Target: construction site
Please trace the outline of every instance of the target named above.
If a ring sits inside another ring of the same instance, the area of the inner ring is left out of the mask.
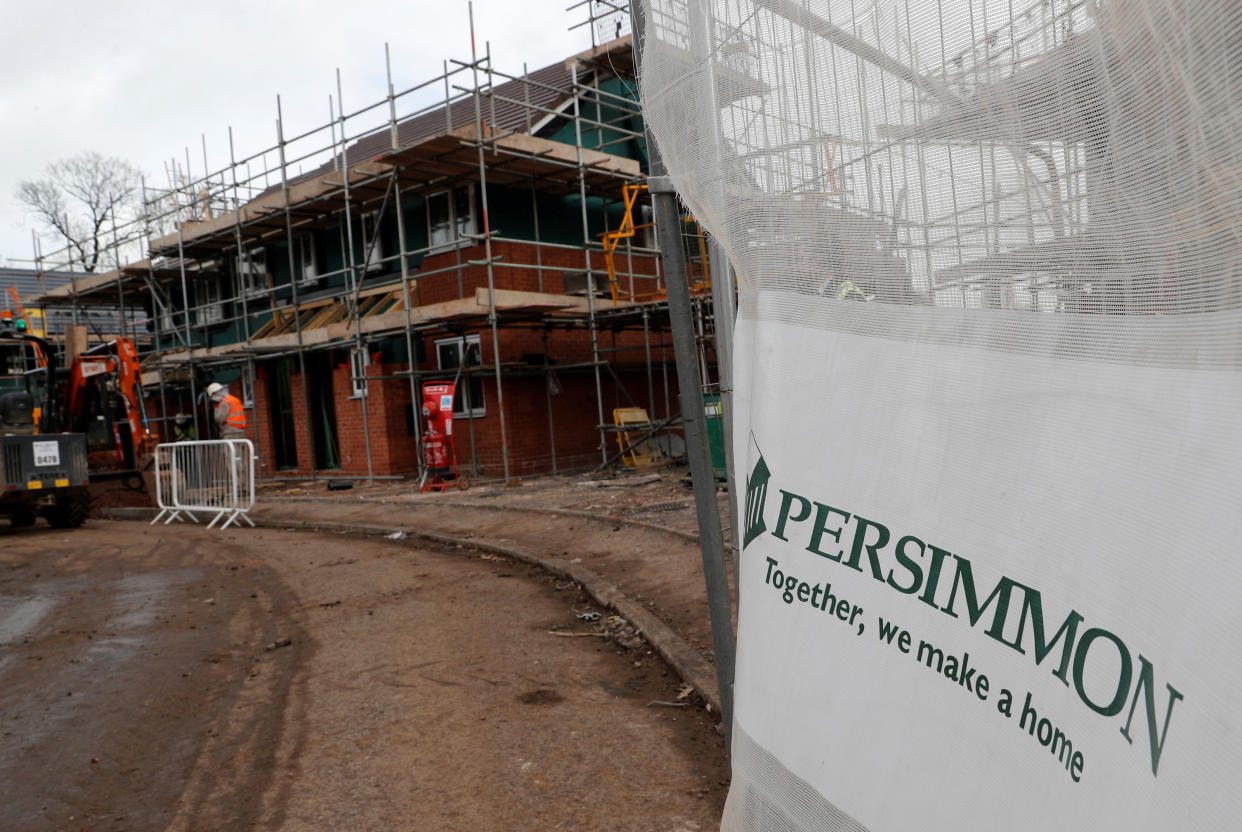
[[[21,653],[44,664],[6,688],[4,739],[20,752],[0,761],[7,795],[0,826],[96,828],[560,828],[709,829],[721,811],[729,775],[686,458],[687,442],[666,271],[647,182],[650,163],[626,8],[586,1],[570,9],[590,32],[591,47],[542,68],[502,68],[484,48],[407,89],[395,89],[385,46],[386,87],[364,106],[342,105],[339,77],[327,121],[291,136],[277,98],[275,136],[265,149],[232,148],[223,166],[192,150],[166,161],[163,182],[144,181],[140,219],[108,230],[95,272],[84,272],[76,251],[35,238],[33,269],[12,269],[0,334],[5,339],[0,421],[5,441],[4,578],[0,580],[0,676]],[[681,242],[673,279],[690,298],[695,406],[711,413],[713,460],[705,480],[715,510],[728,515],[722,398],[713,294],[734,296],[733,272],[693,217],[682,211],[665,221]],[[244,404],[243,433],[218,423],[210,395],[221,384]],[[51,771],[51,749],[88,762]],[[35,714],[51,685],[63,697]],[[86,579],[94,600],[77,598]]]
[[[1242,396],[1240,122],[1242,13],[1226,0],[972,0],[949,4],[901,0],[581,0],[568,8],[591,45],[540,68],[503,64],[469,24],[471,52],[401,89],[387,45],[374,56],[388,84],[360,106],[344,100],[339,68],[324,122],[294,131],[278,97],[267,147],[229,147],[227,164],[190,145],[143,183],[139,219],[111,228],[92,272],[76,250],[34,238],[32,268],[0,270],[8,295],[0,316],[0,518],[0,735],[17,753],[0,756],[0,828],[629,829],[659,832],[909,829],[1227,828],[1238,807],[1220,778],[1242,771],[1230,701],[1242,664],[1220,659],[1242,635],[1230,596],[1239,571],[1218,543],[1234,536],[1242,450],[1231,427]]]
[[[404,90],[393,89],[362,108],[341,108],[337,95],[330,121],[298,135],[285,135],[279,111],[274,144],[212,168],[189,151],[166,164],[167,184],[145,183],[142,220],[115,230],[100,261],[116,266],[21,299],[26,308],[86,321],[87,310],[111,309],[122,331],[83,330],[85,348],[119,337],[133,341],[140,360],[146,418],[156,441],[170,438],[173,415],[190,415],[198,438],[210,438],[214,429],[202,391],[213,382],[227,385],[243,400],[259,460],[258,479],[338,477],[420,478],[423,421],[415,406],[424,382],[454,381],[455,461],[464,478],[508,479],[617,464],[628,443],[617,442],[622,421],[640,451],[624,461],[652,466],[680,454],[678,387],[672,363],[665,285],[645,183],[646,151],[630,35],[624,35],[545,67],[506,74],[486,52],[444,63],[444,73]],[[717,382],[708,244],[692,217],[684,217],[683,238],[694,301],[702,380],[711,394]],[[45,251],[37,241],[37,271],[51,278],[71,264],[69,248]],[[592,32],[622,28],[591,16]]]

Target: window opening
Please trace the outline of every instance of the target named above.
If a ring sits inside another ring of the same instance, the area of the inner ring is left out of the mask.
[[[350,350],[350,361],[352,392],[352,398],[359,398],[367,395],[366,371],[369,365],[369,355],[365,346],[361,348],[354,348]]]
[[[368,273],[380,271],[383,267],[383,237],[378,228],[379,219],[378,212],[372,212],[361,215],[362,243],[363,250],[366,261],[364,267],[364,272]],[[374,245],[370,245],[373,234],[375,238]]]
[[[247,408],[254,408],[254,373],[253,368],[249,366],[241,367],[240,379],[241,383],[243,406]]]
[[[478,333],[435,341],[438,366],[442,370],[455,370],[460,366],[468,368],[481,366],[481,342]],[[478,418],[486,415],[482,374],[463,372],[458,380],[454,404],[454,418]],[[465,357],[463,365],[463,352]]]
[[[473,193],[475,185],[471,184],[429,195],[426,201],[428,220],[428,236],[429,246],[433,251],[450,247],[459,240],[476,233],[476,228]]]
[[[301,282],[302,286],[313,286],[319,284],[319,269],[317,259],[317,250],[315,238],[310,234],[305,234],[299,237],[299,244],[300,260],[302,273]]]
[[[242,292],[247,295],[257,295],[266,291],[267,285],[266,253],[264,247],[255,247],[233,258],[235,271],[238,276]]]
[[[198,302],[197,320],[200,325],[219,323],[223,320],[224,316],[222,285],[219,277],[208,277],[199,281],[196,286],[196,290]]]

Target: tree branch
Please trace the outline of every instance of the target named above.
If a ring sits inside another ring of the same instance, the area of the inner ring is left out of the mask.
[[[15,196],[34,216],[38,223],[66,240],[65,252],[71,264],[77,260],[85,271],[94,271],[98,266],[110,230],[114,235],[118,227],[142,215],[137,196],[142,172],[126,161],[91,151],[49,164],[44,178],[19,182]]]

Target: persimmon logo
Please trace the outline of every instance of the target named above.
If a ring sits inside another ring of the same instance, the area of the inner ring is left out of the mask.
[[[761,453],[747,480],[745,519],[745,531],[743,543],[743,549],[757,537],[767,530],[764,515],[768,484],[771,474]],[[754,445],[753,433],[751,439]]]
[[[1051,671],[1052,676],[1075,693],[1084,706],[1099,716],[1123,718],[1120,733],[1127,743],[1134,743],[1133,721],[1146,719],[1152,775],[1156,776],[1176,703],[1183,700],[1182,692],[1160,677],[1148,654],[1135,649],[1120,634],[1088,620],[1086,615],[1065,602],[1049,603],[1040,589],[982,567],[978,558],[965,557],[887,523],[778,487],[779,503],[771,515],[775,521],[769,532],[764,513],[771,472],[756,444],[750,455],[757,460],[746,482],[744,547],[765,532],[770,533],[769,546],[801,550],[854,571],[982,632],[987,637]],[[768,558],[770,570],[776,558]]]

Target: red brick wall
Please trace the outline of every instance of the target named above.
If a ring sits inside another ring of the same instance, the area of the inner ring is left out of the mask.
[[[254,393],[254,409],[248,413],[247,431],[252,435],[252,441],[256,441],[257,449],[260,460],[259,476],[278,476],[275,460],[271,410],[269,402],[269,368],[259,364],[256,368],[256,377]],[[299,446],[299,462],[301,462],[302,450]],[[300,377],[296,380],[300,385]]]
[[[593,467],[618,450],[614,434],[600,435],[595,371],[591,366],[567,367],[592,360],[591,331],[586,326],[548,331],[511,325],[498,333],[510,475],[519,477],[552,471],[554,437],[557,470]],[[644,332],[629,330],[617,333],[601,328],[597,333],[598,345],[629,393],[628,398],[605,367],[599,371],[604,423],[613,423],[612,408],[634,405],[646,408],[653,421],[666,416],[662,362],[667,361],[671,410],[677,410],[677,388],[671,347],[660,350],[660,332],[650,332],[653,401],[649,401]],[[409,379],[391,377],[408,368],[402,364],[381,364],[377,351],[369,368],[369,394],[365,400],[373,472],[377,475],[417,475],[419,451],[407,430],[407,409],[411,402]],[[248,412],[248,433],[256,443],[261,461],[261,476],[309,476],[315,461],[301,373],[292,361],[291,385],[298,467],[284,472],[276,469],[267,375],[269,367],[259,364],[254,409]],[[581,249],[543,248],[540,256],[544,270],[516,268],[513,264],[537,262],[534,245],[500,242],[493,245],[496,288],[563,293],[563,273],[551,267],[584,270],[585,254]],[[500,477],[503,472],[499,398],[493,370],[483,370],[485,416],[455,420],[454,443],[459,469],[468,474],[474,461],[484,477]],[[367,474],[367,449],[363,415],[364,399],[353,398],[346,344],[341,346],[331,366],[341,468],[324,474],[359,477]],[[419,270],[417,304],[426,305],[471,296],[476,287],[486,287],[485,266],[463,266],[460,292],[457,269],[428,277],[426,272],[454,264],[458,256],[452,252],[427,257]],[[479,334],[483,365],[493,365],[496,358],[490,329],[483,325],[464,334]],[[427,359],[415,369],[437,371],[436,341],[448,333],[421,335]],[[552,419],[549,423],[548,377],[539,368],[544,352],[555,366],[558,391],[551,396]],[[461,262],[485,257],[482,244],[460,251]],[[635,271],[654,274],[655,264],[651,258],[633,258]],[[601,254],[592,253],[592,266],[602,269]],[[522,356],[533,356],[534,366],[522,367]],[[151,401],[152,413],[158,412],[158,402]]]
[[[411,474],[417,470],[417,459],[412,437],[407,437],[405,409],[410,401],[409,383],[405,379],[377,379],[369,382],[366,403],[366,423],[370,429],[372,470],[376,475]],[[309,476],[315,462],[311,424],[307,414],[300,373],[296,364],[292,367],[290,383],[293,407],[295,440],[297,444],[297,467],[277,470],[267,376],[268,368],[260,365],[256,387],[254,415],[248,424],[248,433],[257,434],[262,471],[265,476]],[[367,472],[367,451],[362,398],[354,398],[348,360],[339,360],[332,363],[332,381],[340,467],[322,472],[334,475],[365,476]],[[383,365],[376,363],[368,368],[368,377],[389,376],[396,371],[405,369],[404,365]]]
[[[551,472],[554,435],[557,470],[593,467],[602,461],[595,374],[590,366],[556,370],[556,392],[551,395],[552,419],[549,423],[548,377],[533,368],[530,374],[506,375],[502,380],[511,477]],[[406,369],[404,365],[375,363],[370,366],[367,406],[373,471],[377,475],[417,475],[418,450],[407,430],[407,411],[410,401],[409,381],[403,378],[382,378]],[[315,458],[302,389],[302,378],[295,363],[290,380],[298,461],[297,468],[281,470],[276,467],[266,366],[259,366],[254,409],[248,411],[247,433],[259,451],[261,477],[310,477]],[[485,415],[472,420],[460,418],[454,422],[454,446],[459,467],[467,474],[476,459],[481,477],[500,477],[504,471],[497,390],[492,370],[482,371]],[[332,367],[340,467],[320,474],[361,477],[367,474],[366,435],[363,424],[363,399],[353,398],[348,361],[340,361]],[[641,350],[637,361],[627,358],[614,365],[631,398],[655,419],[665,416],[662,375],[658,363],[653,366],[654,403],[648,401],[647,377]],[[559,364],[590,360],[589,332],[552,332],[548,340],[548,354]],[[539,332],[509,331],[501,333],[502,362],[515,364],[523,353],[543,354],[543,338]],[[606,370],[600,370],[604,423],[612,423],[612,409],[632,404]],[[484,364],[492,363],[490,330],[481,331]],[[419,369],[435,369],[434,337],[428,336],[427,360]],[[672,408],[676,409],[676,378],[670,365],[669,380]],[[616,451],[614,434],[604,437],[609,457]],[[161,413],[157,397],[148,399],[149,414]],[[653,361],[659,360],[659,350],[653,350]],[[177,409],[170,399],[170,412]]]
[[[513,374],[523,355],[541,356],[546,352],[542,330],[515,328],[499,332],[505,419],[511,477],[552,471],[553,435],[557,470],[596,466],[602,461],[599,406],[593,367],[565,367],[554,372],[559,391],[551,396],[552,418],[549,424],[548,376],[534,367],[520,375]],[[665,416],[662,378],[659,363],[662,351],[670,363],[669,382],[672,409],[676,409],[676,379],[671,367],[672,351],[652,348],[652,377],[655,402],[649,401],[643,333],[624,332],[616,335],[616,345],[638,347],[630,352],[612,353],[612,365],[626,388],[624,393],[605,367],[600,370],[604,425],[613,423],[612,409],[634,405],[645,408],[653,420]],[[475,445],[471,447],[469,419],[457,419],[454,428],[455,448],[459,467],[469,467],[474,457],[487,477],[504,474],[498,399],[493,370],[483,370],[486,415],[474,419]],[[592,354],[590,329],[549,331],[546,350],[555,366],[589,362]],[[493,365],[493,349],[490,329],[479,330],[483,366]],[[435,336],[426,336],[426,370],[436,370]],[[599,332],[599,348],[612,347],[612,333]],[[609,457],[616,451],[615,438],[610,433],[604,437]]]
[[[269,395],[269,375],[271,368],[261,364],[257,366],[253,410],[248,411],[247,433],[255,443],[260,460],[259,475],[267,477],[308,475],[313,465],[313,449],[309,424],[306,417],[302,377],[295,360],[292,364],[290,375],[290,393],[294,416],[294,432],[297,451],[297,467],[292,469],[277,469],[275,456],[273,423]]]
[[[371,466],[376,475],[416,474],[418,466],[414,438],[408,435],[406,411],[411,399],[408,379],[386,378],[407,367],[400,365],[372,363],[368,369],[367,397],[353,397],[349,365],[346,360],[335,367],[333,380],[336,393],[336,413],[341,464],[340,473],[362,475],[367,474],[367,450],[366,435],[370,435]]]
[[[586,252],[581,249],[555,247],[508,241],[495,241],[492,246],[494,286],[502,289],[559,294],[565,292],[564,277],[566,273],[580,273],[586,270]],[[428,305],[472,296],[477,288],[487,288],[487,268],[482,265],[462,265],[459,271],[456,264],[485,260],[486,252],[483,243],[459,250],[426,256],[415,275],[419,305]],[[631,259],[618,252],[617,267],[620,272],[632,271],[637,275],[656,275],[656,258],[635,255]],[[601,252],[591,252],[592,270],[602,274],[606,266]],[[638,293],[652,291],[655,282],[636,278],[634,288]],[[618,279],[623,291],[629,288],[628,274],[621,274]],[[607,290],[606,278],[598,277],[600,291]],[[449,269],[441,273],[432,273],[442,269]]]

